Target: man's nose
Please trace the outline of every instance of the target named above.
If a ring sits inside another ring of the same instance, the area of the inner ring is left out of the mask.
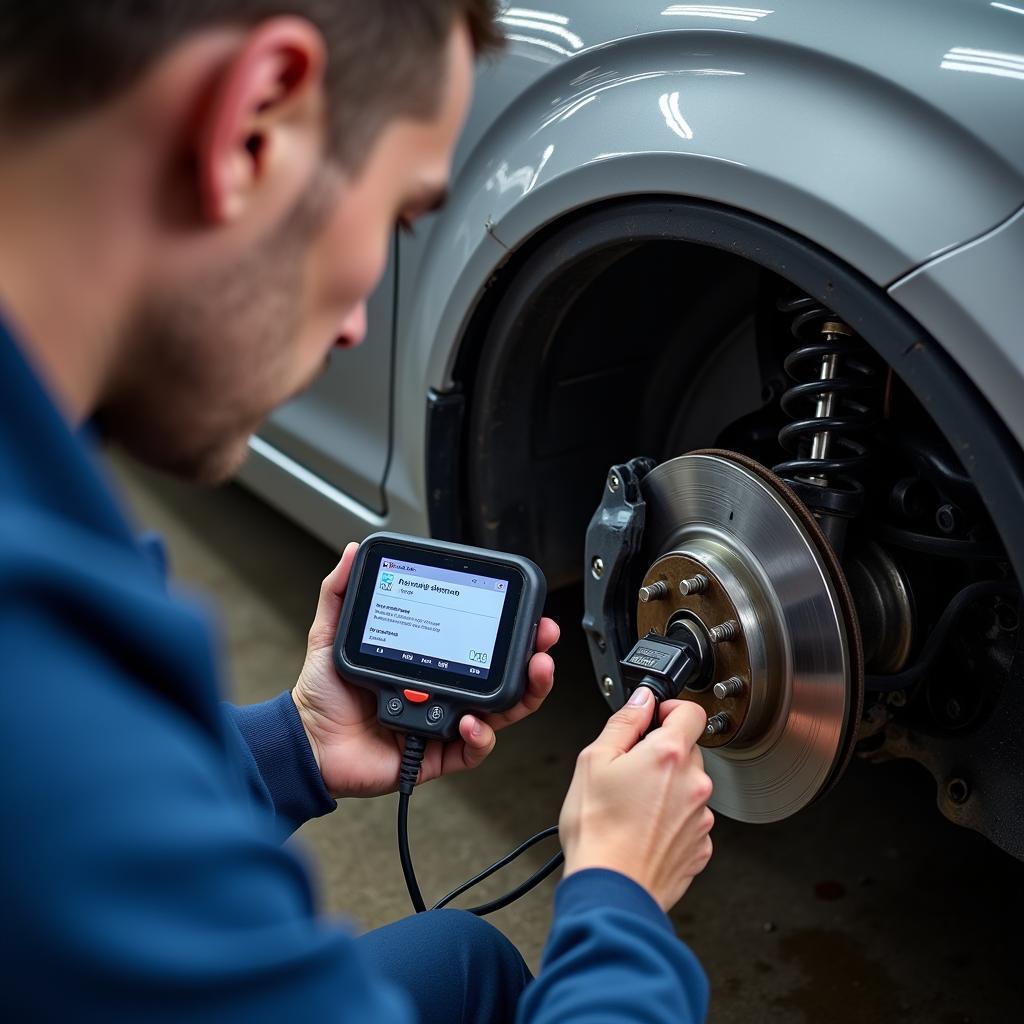
[[[354,308],[341,325],[335,344],[344,348],[351,348],[357,346],[364,340],[367,330],[367,311],[365,302],[361,302]]]

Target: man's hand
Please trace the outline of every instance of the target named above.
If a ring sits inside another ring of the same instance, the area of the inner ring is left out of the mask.
[[[639,686],[628,704],[611,717],[599,737],[579,754],[575,773],[561,812],[558,830],[565,855],[565,875],[591,867],[608,868],[629,876],[646,889],[667,912],[683,895],[694,877],[708,864],[712,850],[710,832],[715,818],[706,805],[712,791],[712,781],[704,771],[701,750],[696,744],[704,729],[707,717],[700,706],[691,701],[668,701],[660,706],[661,727],[640,740],[652,717],[654,701],[649,689]]]
[[[396,790],[402,747],[400,734],[381,725],[377,718],[377,696],[339,677],[333,666],[332,653],[341,607],[357,548],[354,543],[347,546],[337,567],[323,582],[315,618],[309,634],[306,659],[292,694],[328,791],[335,797],[378,795]],[[547,651],[558,641],[559,629],[554,620],[543,618],[537,626],[536,651],[529,664],[527,689],[521,702],[509,710],[480,718],[465,714],[459,724],[460,739],[445,743],[428,742],[419,781],[478,766],[490,753],[496,742],[495,731],[522,719],[537,710],[553,687],[554,663]]]

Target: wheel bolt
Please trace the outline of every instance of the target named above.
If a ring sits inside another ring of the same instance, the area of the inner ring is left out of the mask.
[[[708,631],[708,635],[710,640],[713,644],[717,644],[731,640],[737,636],[739,632],[739,628],[738,623],[734,620],[727,620],[727,621],[712,627]]]
[[[683,579],[679,584],[679,589],[682,596],[687,596],[704,593],[707,589],[709,584],[708,578],[702,574],[698,574],[691,578]]]
[[[605,676],[601,679],[600,686],[600,690],[603,696],[606,698],[610,697],[614,691],[614,682],[610,676]]]
[[[723,713],[718,713],[708,718],[705,730],[705,734],[709,736],[718,735],[727,731],[730,725],[729,717]]]
[[[640,588],[639,593],[639,597],[640,601],[645,603],[652,600],[657,600],[667,596],[669,591],[668,584],[663,580],[659,580],[655,582]]]
[[[596,556],[592,559],[591,568],[592,574],[596,579],[600,579],[602,577],[604,570],[604,564],[603,560],[600,556]]]
[[[713,689],[714,696],[720,700],[729,697],[739,696],[745,688],[745,684],[741,678],[737,676],[732,676],[725,680],[715,683]]]

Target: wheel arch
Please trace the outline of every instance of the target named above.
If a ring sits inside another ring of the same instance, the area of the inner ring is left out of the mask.
[[[461,395],[473,396],[478,383],[478,364],[485,345],[501,344],[503,332],[518,314],[506,305],[518,287],[528,296],[534,286],[548,286],[578,259],[624,241],[639,244],[654,240],[682,242],[734,255],[785,278],[801,290],[829,305],[875,348],[925,406],[954,447],[981,494],[1004,541],[1018,576],[1024,579],[1024,519],[1018,512],[1024,505],[1024,453],[988,401],[941,346],[873,282],[809,240],[747,212],[701,201],[662,195],[601,203],[548,226],[507,263],[468,322],[453,377],[461,384],[459,420],[451,420],[449,440],[457,440],[465,455],[469,425],[462,414]],[[452,460],[432,465],[429,494],[467,501],[466,465]],[[495,522],[495,531],[477,541],[532,552],[522,532],[503,533]],[[433,501],[430,510],[432,524],[447,523],[439,532],[453,531],[445,510]],[[501,472],[515,472],[515,467],[502,465]],[[524,488],[534,482],[524,477]]]
[[[422,409],[424,385],[441,395],[451,390],[478,312],[507,278],[510,266],[548,233],[596,208],[635,196],[673,196],[701,200],[781,225],[881,287],[1002,220],[1020,203],[1024,188],[1020,173],[965,125],[909,88],[834,54],[774,38],[722,31],[641,33],[603,43],[533,76],[525,89],[515,61],[502,62],[485,88],[484,97],[504,94],[500,117],[488,126],[472,123],[455,176],[450,205],[425,236],[402,248],[394,408],[396,445],[387,480],[389,503],[404,523],[420,521],[423,496],[430,493]]]
[[[485,130],[473,124],[454,179],[450,204],[411,259],[412,280],[403,296],[403,335],[419,339],[426,379],[440,386],[452,368],[467,312],[500,265],[540,230],[573,211],[627,196],[678,195],[740,209],[788,227],[883,287],[919,265],[1000,223],[1024,201],[1024,176],[959,121],[909,89],[832,54],[772,39],[731,32],[647,33],[598,45],[552,68],[522,91]],[[484,98],[517,87],[512,71],[487,87]]]

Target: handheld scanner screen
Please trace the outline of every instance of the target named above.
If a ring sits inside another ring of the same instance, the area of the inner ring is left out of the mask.
[[[482,680],[490,674],[501,617],[508,590],[508,580],[409,561],[381,558],[360,644],[360,653]]]

